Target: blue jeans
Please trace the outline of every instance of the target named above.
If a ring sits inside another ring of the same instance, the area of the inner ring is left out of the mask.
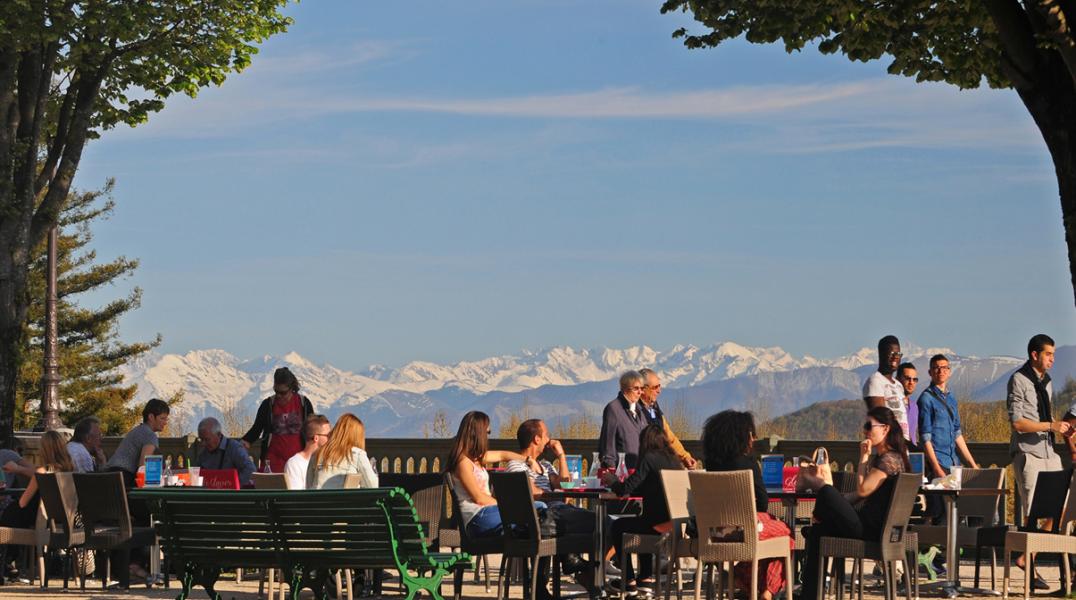
[[[500,513],[497,505],[488,505],[479,510],[466,525],[467,533],[469,537],[475,538],[496,536],[501,534],[502,530],[502,522]],[[546,510],[547,506],[544,502],[534,502],[536,510]]]

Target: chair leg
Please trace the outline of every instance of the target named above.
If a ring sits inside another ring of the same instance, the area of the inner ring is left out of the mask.
[[[656,552],[651,555],[653,563],[652,573],[654,574],[655,584],[654,593],[654,597],[659,598],[661,597],[661,589],[660,552]],[[559,594],[556,595],[559,599]]]
[[[1067,598],[1071,591],[1071,581],[1070,574],[1069,555],[1066,553],[1062,553],[1060,557],[1062,564],[1063,589]]]
[[[34,551],[36,555],[38,572],[40,583],[41,590],[47,589],[47,579],[45,565],[44,547],[35,547]]]
[[[727,570],[725,572],[727,595],[727,600],[734,600],[735,596],[735,577],[734,573],[735,569],[735,562],[729,562]],[[715,564],[714,568],[716,568]]]
[[[536,554],[532,559],[531,564],[529,588],[529,600],[536,600],[536,591],[538,582],[539,564],[541,559]]]
[[[560,557],[558,556],[552,556],[550,559],[552,562],[553,592],[554,598],[561,598],[561,570],[562,572]]]
[[[905,594],[906,600],[912,600],[912,578],[911,571],[914,567],[914,564],[910,564],[906,555],[902,562],[904,567],[904,576]]]
[[[1011,550],[1007,547],[1004,549],[1005,561],[1003,572],[1003,587],[1002,594],[1003,600],[1008,600],[1010,580],[1011,554]]]
[[[1034,555],[1027,553],[1025,555],[1025,564],[1026,566],[1024,576],[1024,600],[1028,600],[1030,593],[1030,583],[1035,573],[1034,560]]]
[[[997,557],[996,548],[991,547],[991,589],[996,591],[996,579]]]
[[[785,580],[786,600],[793,600],[793,587],[794,583],[793,574],[793,567],[792,552],[791,549],[785,557]]]
[[[338,569],[334,571],[334,576],[336,587],[336,600],[343,600],[343,593],[342,586],[341,571]]]
[[[824,557],[819,558],[817,570],[817,582],[816,589],[817,591],[816,600],[823,600],[825,587],[825,570],[828,559]],[[804,600],[810,600],[809,598]]]
[[[751,562],[749,582],[750,586],[750,590],[748,592],[748,596],[749,600],[758,600],[757,596],[759,571],[759,563],[757,558],[754,558]]]
[[[488,594],[490,590],[490,571],[489,564],[488,555],[483,555],[481,558],[483,565],[484,569],[485,581],[485,590]],[[477,580],[478,573],[476,570],[476,582]]]
[[[499,576],[497,590],[497,600],[505,600],[508,596],[508,587],[510,584],[510,579],[509,581],[511,571],[509,569],[512,558],[503,554],[499,571]],[[458,596],[455,600],[459,600]]]
[[[977,544],[975,548],[975,566],[974,585],[975,589],[980,587],[980,575],[981,557],[981,553],[982,545]]]
[[[697,567],[695,577],[695,591],[694,600],[700,600],[702,589],[702,582],[704,577],[705,565],[699,560]],[[622,581],[624,576],[622,571]]]

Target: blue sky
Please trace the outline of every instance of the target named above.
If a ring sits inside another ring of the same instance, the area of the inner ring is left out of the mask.
[[[292,351],[348,369],[416,360],[454,361],[555,345],[598,346],[705,344],[726,339],[830,358],[872,344],[884,333],[969,354],[1019,354],[1031,334],[1045,330],[1064,344],[1073,341],[1074,316],[1055,179],[1043,142],[1013,91],[970,91],[887,76],[884,62],[861,64],[837,57],[734,42],[713,50],[689,51],[669,35],[688,18],[659,14],[660,2],[623,1],[559,2],[378,3],[323,0],[290,6],[292,30],[268,41],[249,69],[193,99],[175,98],[143,127],[110,131],[88,148],[75,184],[90,189],[115,176],[116,215],[96,230],[99,254],[137,256],[143,266],[127,284],[145,288],[143,307],[123,320],[122,336],[136,340],[162,333],[166,352],[219,347],[243,357]]]

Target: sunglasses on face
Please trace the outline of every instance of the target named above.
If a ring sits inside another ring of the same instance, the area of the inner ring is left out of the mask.
[[[886,425],[879,423],[873,423],[868,421],[863,424],[863,429],[864,431],[868,431],[875,427],[883,427]]]

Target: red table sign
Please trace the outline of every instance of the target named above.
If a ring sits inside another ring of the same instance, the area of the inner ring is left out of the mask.
[[[202,487],[210,489],[223,489],[236,490],[240,489],[237,469],[227,469],[219,470],[201,469],[199,473],[202,479]]]

